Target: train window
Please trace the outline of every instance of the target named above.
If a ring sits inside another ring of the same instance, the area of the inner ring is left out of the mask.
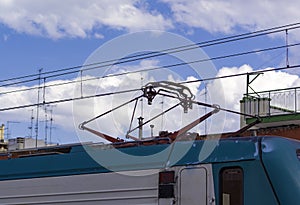
[[[243,186],[243,172],[242,168],[238,167],[228,167],[230,168],[225,168],[221,170],[220,175],[220,205],[243,205],[243,191],[244,193]]]

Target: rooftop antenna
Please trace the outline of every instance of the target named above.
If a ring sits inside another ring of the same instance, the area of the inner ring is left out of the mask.
[[[44,121],[42,122],[46,123],[44,125],[45,132],[44,130],[45,138],[44,136],[44,141],[46,145],[50,142],[51,144],[52,138],[51,140],[52,135],[53,123],[53,107],[56,105],[44,105]]]
[[[47,146],[47,142],[48,138],[47,140],[48,127],[48,123],[49,119],[48,121],[48,115],[47,110],[48,112],[47,107],[49,106],[44,106],[45,120],[45,143]]]
[[[40,93],[41,77],[42,67],[40,70],[39,68],[38,82],[38,86],[37,101],[37,107],[36,118],[35,133],[35,147],[37,148],[38,133],[39,121],[39,103]]]
[[[9,139],[12,134],[12,132],[10,130],[10,124],[16,124],[21,122],[17,121],[7,121],[6,130],[6,135],[7,141]]]
[[[30,126],[28,128],[30,131],[30,138],[34,137],[33,136],[33,122],[34,118],[33,113],[34,115],[34,109],[31,109],[31,115],[30,122]]]
[[[161,96],[161,109],[163,113],[164,111],[164,96]],[[164,120],[164,114],[162,114],[161,119],[161,130],[163,130]]]
[[[49,128],[50,126],[49,135],[49,141],[51,144],[52,140],[52,136],[53,122],[54,121],[53,116],[53,107],[57,105],[51,105],[51,108],[49,109],[50,115],[50,123]]]

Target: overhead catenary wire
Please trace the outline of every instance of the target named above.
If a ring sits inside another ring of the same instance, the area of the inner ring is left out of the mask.
[[[229,55],[219,56],[214,57],[205,59],[201,59],[193,61],[167,65],[163,66],[140,70],[121,73],[107,75],[105,76],[75,81],[66,82],[54,84],[47,85],[44,83],[43,90],[45,93],[45,89],[49,87],[65,85],[72,83],[76,83],[91,80],[97,80],[97,79],[123,75],[160,69],[167,68],[196,63],[203,62],[211,60],[216,60],[250,54],[291,47],[300,45],[300,43],[291,44],[282,46],[272,47],[262,49],[230,54]],[[254,35],[257,36],[284,31],[292,29],[296,29],[300,28],[300,23],[296,23],[283,26],[242,34],[209,41],[168,49],[163,50],[161,51],[178,52],[182,52],[186,49],[191,49],[198,48],[202,46],[208,46],[221,44],[243,39],[252,38]],[[47,79],[61,76],[65,74],[58,73],[58,72],[76,69],[73,67],[69,68],[59,70],[46,72],[38,74],[25,76],[20,78],[24,79],[29,76],[35,78],[27,80],[20,82],[14,82],[5,84],[0,86],[1,87],[15,85],[32,81],[40,80],[42,74],[54,74],[47,76],[43,76],[44,82]],[[46,101],[44,98],[44,102],[40,104],[48,104],[64,102],[75,100],[91,98],[92,97],[99,97],[109,95],[119,94],[123,92],[121,91],[115,92],[105,93],[102,95],[83,96],[79,97],[64,99],[52,101]],[[199,79],[190,81],[180,82],[182,84],[204,81],[220,79],[230,77],[240,76],[241,74],[235,75],[214,77],[205,79]],[[161,53],[151,52],[149,53],[154,55],[142,54],[137,54],[138,58],[131,59],[132,56],[129,56],[128,59],[134,61],[144,59],[140,57],[152,57],[156,55],[160,55]],[[28,88],[9,91],[5,92],[1,92],[0,94],[7,94],[16,92],[27,91],[41,88],[34,85],[32,88]],[[258,72],[264,72],[288,69],[289,68],[296,68],[300,67],[298,64],[293,66],[289,66],[282,68],[271,69]],[[22,106],[15,106],[12,107],[0,109],[0,111],[22,108]],[[88,65],[86,66],[97,65],[103,63],[113,61],[111,60],[101,62]],[[13,80],[17,80],[17,78],[12,78],[5,80],[0,81],[0,82],[4,82]],[[86,68],[87,69],[96,69],[100,67],[98,65],[94,67]],[[37,104],[29,104],[25,107],[37,106]],[[66,74],[71,74],[79,71],[71,71]],[[82,68],[85,66],[76,66],[76,68]],[[124,61],[120,61],[119,64],[126,62]],[[140,90],[140,88],[134,89],[135,91]],[[169,54],[167,53],[162,53],[162,55]],[[251,34],[253,36],[246,36]],[[114,63],[110,65],[117,65]],[[106,64],[101,66],[107,66]],[[80,70],[82,74],[83,70]],[[127,57],[123,59],[125,59],[126,61]],[[238,39],[235,37],[239,37]]]
[[[63,99],[50,101],[46,101],[41,103],[35,103],[23,105],[17,106],[8,107],[4,108],[0,108],[0,112],[5,111],[11,110],[20,109],[37,106],[48,105],[52,104],[56,104],[73,101],[80,100],[82,100],[92,98],[102,97],[112,95],[114,95],[128,93],[136,92],[141,90],[141,88],[136,88],[138,89],[131,89],[119,91],[111,92],[104,93],[91,95],[82,97],[78,97]]]
[[[210,58],[201,59],[193,61],[177,63],[176,64],[172,64],[145,69],[138,70],[134,71],[123,72],[121,73],[111,74],[99,77],[93,77],[85,79],[84,78],[83,80],[81,75],[79,80],[69,80],[68,82],[58,83],[48,85],[44,84],[43,88],[45,92],[46,87],[47,88],[57,86],[61,86],[71,84],[81,83],[89,81],[102,79],[111,77],[115,77],[125,75],[138,73],[157,70],[159,69],[163,69],[175,67],[192,64],[204,62],[209,61],[235,57],[246,55],[253,54],[260,52],[272,51],[273,50],[282,49],[288,47],[292,47],[299,46],[300,44],[300,43],[296,43],[292,44],[273,47],[271,47],[249,51],[220,56],[218,56]],[[34,86],[30,88],[18,89],[4,92],[0,92],[0,94],[7,94],[11,93],[28,91],[38,89],[39,86]],[[11,86],[15,83],[4,84],[6,85],[5,86]],[[46,78],[44,76],[44,82]],[[5,85],[1,85],[0,87],[4,86]]]
[[[242,73],[228,75],[222,76],[213,77],[209,78],[202,79],[192,80],[187,81],[179,82],[179,84],[186,84],[198,82],[209,81],[222,79],[227,78],[233,77],[237,77],[246,75],[250,75],[259,73],[263,73],[275,71],[278,71],[290,69],[300,68],[300,64],[296,64],[298,65],[289,66],[274,68],[267,69],[263,70],[258,70],[250,72],[246,72]]]
[[[274,27],[257,31],[240,34],[211,40],[187,45],[180,46],[178,47],[165,49],[157,51],[129,56],[125,57],[121,59],[112,59],[105,61],[98,62],[90,64],[77,66],[55,70],[54,71],[42,72],[41,75],[47,75],[55,73],[59,74],[49,76],[45,76],[45,78],[57,77],[70,74],[77,73],[80,68],[84,71],[92,69],[95,69],[114,65],[126,63],[145,59],[150,58],[161,56],[193,49],[200,48],[222,44],[256,37],[281,32],[283,31],[296,29],[300,28],[300,22],[296,23],[288,24],[281,26]],[[15,82],[15,84],[19,84],[34,81],[38,79],[38,73],[29,75],[1,80],[0,79],[0,83],[11,81],[21,80],[22,79],[36,77],[33,79],[26,80],[19,82]],[[91,68],[87,68],[91,66],[95,66]],[[58,73],[63,71],[64,73]],[[94,67],[98,64],[99,66]]]
[[[35,103],[24,105],[8,107],[4,108],[0,108],[0,112],[3,111],[13,110],[18,109],[26,108],[36,106],[55,104],[73,101],[86,99],[95,98],[113,95],[142,91],[142,88],[135,88],[131,89],[104,93],[91,95],[82,97],[78,97],[63,99],[59,100],[47,101],[40,103],[39,104]],[[295,65],[287,67],[282,67],[270,69],[253,71],[254,72],[247,72],[236,74],[228,75],[224,76],[220,76],[209,78],[193,80],[188,81],[178,82],[180,84],[185,84],[198,82],[205,81],[217,80],[222,79],[247,75],[255,74],[259,72],[260,73],[283,70],[296,68],[300,68],[300,64],[296,65]]]

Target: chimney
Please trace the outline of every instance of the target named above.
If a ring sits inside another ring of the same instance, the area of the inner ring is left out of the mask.
[[[143,120],[144,118],[143,117],[139,117],[138,119],[139,131],[139,139],[142,140],[143,136]]]
[[[4,142],[4,132],[5,126],[3,123],[0,128],[0,142]]]

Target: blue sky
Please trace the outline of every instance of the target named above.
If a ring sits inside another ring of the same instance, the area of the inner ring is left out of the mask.
[[[214,0],[210,1],[202,0],[160,0],[156,1],[134,0],[67,0],[63,1],[53,0],[38,1],[34,0],[1,0],[0,5],[0,54],[1,58],[0,65],[1,74],[0,79],[4,79],[37,73],[40,68],[45,72],[84,64],[90,55],[99,47],[113,39],[125,34],[150,30],[166,31],[179,35],[195,43],[257,30],[299,22],[300,14],[295,8],[299,8],[300,4],[292,0],[284,1],[261,1]],[[285,64],[285,50],[280,50],[240,57],[230,58],[213,62],[217,69],[218,74],[233,74],[245,71],[281,66]],[[284,45],[285,41],[284,32],[272,35],[216,46],[203,49],[209,57],[214,57],[280,45]],[[62,142],[70,142],[74,140],[67,136],[74,135],[74,127],[61,125],[70,115],[71,110],[67,112],[63,106],[57,106],[55,120],[55,134],[65,136],[54,140]],[[273,73],[270,77],[268,85],[258,87],[267,89],[298,85],[297,71],[293,69],[281,83],[275,82],[282,73]],[[238,96],[228,100],[227,107],[237,109],[236,103],[245,89],[237,80],[228,85],[232,91],[237,90],[231,96]],[[14,137],[21,136],[29,122],[25,120],[27,115],[30,120],[30,111],[23,111],[21,123],[15,125]],[[4,124],[9,120],[18,120],[19,114],[15,111],[5,113],[1,116],[1,120]],[[298,49],[293,47],[290,51],[290,65],[298,63]],[[297,43],[300,39],[298,29],[289,32],[289,43]],[[161,59],[157,65],[162,65],[166,62],[171,63],[170,59],[164,61]],[[155,67],[155,62],[146,62]],[[67,78],[58,80],[72,80]],[[24,101],[28,100],[22,96]]]

